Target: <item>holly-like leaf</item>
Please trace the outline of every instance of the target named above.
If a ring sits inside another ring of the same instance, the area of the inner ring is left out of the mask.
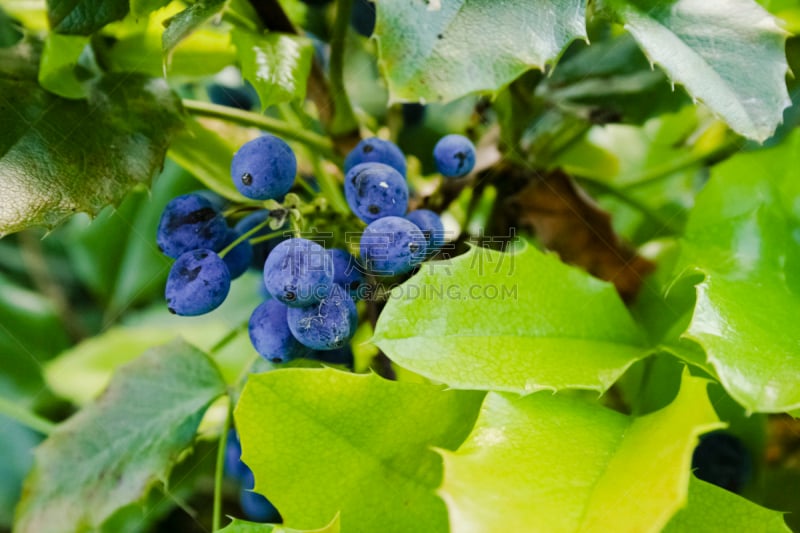
[[[778,412],[800,408],[800,324],[797,319],[800,314],[800,183],[795,172],[800,165],[800,134],[795,133],[779,147],[752,153],[740,154],[715,167],[710,180],[699,195],[688,222],[678,271],[690,275],[699,271],[705,278],[696,286],[697,300],[686,336],[705,348],[708,362],[730,395],[749,411]]]
[[[195,30],[222,10],[228,0],[199,0],[180,12],[164,21],[165,28],[162,37],[162,47],[168,63],[172,52],[178,44]]]
[[[48,18],[52,30],[58,33],[76,35],[89,35],[99,30],[107,24],[124,18],[129,10],[129,0],[47,0]]]
[[[257,523],[234,519],[230,525],[221,530],[221,533],[340,533],[339,517],[337,515],[330,524],[322,528],[310,530],[306,529],[302,530],[292,528],[288,528],[281,525],[271,524]]]
[[[634,323],[612,285],[562,263],[553,255],[544,254],[529,245],[526,250],[513,256],[477,247],[451,261],[430,262],[423,265],[421,272],[396,289],[380,316],[373,341],[395,362],[427,377],[456,388],[492,390],[526,393],[547,389],[577,388],[604,391],[635,361],[647,354],[642,334]]]
[[[414,0],[412,1],[378,2],[375,32],[379,44],[381,68],[387,79],[392,101],[409,100],[448,101],[476,91],[497,91],[531,68],[541,68],[558,57],[566,45],[574,39],[586,37],[585,20],[586,0],[558,0],[545,3],[522,0],[454,0],[440,1]]]
[[[538,531],[659,531],[686,501],[690,472],[691,455],[699,434],[720,426],[706,393],[706,381],[685,374],[681,391],[673,403],[663,409],[639,418],[629,417],[580,398],[542,392],[524,397],[494,393],[488,393],[473,433],[456,452],[441,451],[445,465],[444,481],[440,493],[448,505],[452,533],[530,531],[533,523]]]
[[[273,32],[260,36],[244,30],[234,30],[232,34],[244,78],[250,82],[257,91],[262,109],[284,102],[301,101],[305,98],[307,81],[311,68],[313,57],[313,47],[311,41],[307,38]]]
[[[777,20],[753,0],[722,0],[711,2],[700,0],[678,0],[666,2],[659,0],[611,0],[610,4],[616,15],[641,46],[651,61],[661,66],[672,80],[685,86],[688,93],[705,104],[729,124],[733,130],[749,138],[762,142],[771,135],[782,120],[782,112],[791,103],[785,83],[788,68],[784,50],[787,33],[778,25]]]
[[[119,368],[108,388],[100,398],[60,425],[36,451],[34,468],[26,482],[23,496],[17,511],[15,531],[36,533],[44,531],[55,533],[96,529],[118,509],[143,499],[151,486],[160,481],[165,482],[172,467],[184,451],[192,444],[199,424],[209,404],[225,392],[225,384],[218,370],[205,354],[181,342],[177,341],[146,353],[136,360]]]
[[[328,523],[339,512],[343,532],[380,531],[386,533],[417,531],[432,533],[447,532],[446,509],[434,490],[441,480],[441,459],[429,448],[455,449],[468,433],[476,417],[483,395],[475,392],[447,391],[438,386],[387,381],[375,375],[357,375],[331,370],[289,369],[251,375],[235,411],[235,418],[243,449],[243,461],[253,469],[256,481],[255,490],[265,495],[279,510],[287,527],[312,528]]]
[[[758,531],[768,533],[787,533],[791,531],[785,523],[782,513],[765,508],[735,494],[692,476],[689,485],[688,505],[674,516],[663,531],[669,533],[731,531]]]
[[[75,71],[78,60],[88,41],[88,37],[78,36],[68,36],[50,33],[45,40],[38,77],[40,85],[47,90],[65,98],[83,98],[87,96],[87,89],[83,82],[76,75]]]
[[[168,143],[180,123],[179,113],[180,103],[164,81],[131,74],[109,74],[90,84],[88,100],[68,100],[46,92],[33,80],[15,70],[6,70],[0,65],[0,114],[3,118],[3,126],[0,130],[0,213],[0,235],[35,225],[52,226],[74,212],[83,211],[95,213],[108,204],[120,201],[127,191],[139,183],[148,184],[161,168]]]

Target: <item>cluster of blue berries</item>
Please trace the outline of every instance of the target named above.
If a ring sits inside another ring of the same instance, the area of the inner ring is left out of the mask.
[[[409,273],[422,262],[437,253],[444,243],[444,226],[438,214],[424,208],[407,213],[409,201],[405,156],[395,144],[373,137],[360,142],[345,159],[344,195],[353,214],[366,224],[359,242],[360,260],[343,248],[325,249],[319,242],[287,233],[287,208],[266,209],[251,205],[228,208],[222,198],[206,190],[177,197],[167,204],[159,224],[157,242],[162,252],[176,260],[168,276],[165,293],[169,311],[189,317],[212,311],[226,299],[232,280],[242,275],[252,265],[263,270],[266,300],[253,311],[249,323],[249,335],[256,351],[271,362],[284,362],[301,356],[329,360],[320,353],[347,350],[358,323],[357,301],[368,295],[367,276],[392,278]],[[284,200],[294,184],[298,163],[289,145],[269,133],[244,144],[233,157],[230,174],[237,189],[248,199],[274,202]],[[466,137],[448,134],[433,149],[439,173],[451,179],[468,175],[475,165],[475,148]],[[224,215],[234,216],[243,209],[257,209],[230,227]],[[352,354],[335,354],[333,360],[352,360]]]

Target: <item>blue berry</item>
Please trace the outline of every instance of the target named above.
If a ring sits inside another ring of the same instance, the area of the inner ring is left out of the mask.
[[[354,366],[354,354],[352,348],[348,342],[344,347],[332,350],[324,351],[315,351],[310,354],[309,358],[315,359],[325,363],[336,364],[344,366],[352,370]]]
[[[252,268],[263,269],[266,259],[273,248],[280,242],[286,238],[282,236],[277,236],[269,240],[252,245],[253,253],[251,264]],[[241,235],[251,230],[255,227],[263,223],[269,218],[270,214],[269,210],[260,210],[252,213],[241,219],[234,228],[240,236]],[[270,234],[276,232],[267,225],[249,237],[252,239]],[[288,228],[288,221],[283,227],[284,229]]]
[[[231,167],[231,176],[236,187],[245,197],[261,200],[282,198],[291,188],[297,172],[297,162],[294,154],[288,144],[276,136],[267,134],[244,144],[234,155]]]
[[[240,277],[249,268],[253,255],[253,248],[247,239],[238,244],[225,255],[223,260],[228,268],[232,279]],[[239,238],[240,234],[234,229],[230,229],[226,240],[221,249],[225,248]]]
[[[331,256],[322,246],[309,240],[301,238],[292,238],[278,244],[269,255],[264,265],[264,279],[266,288],[272,297],[291,307],[303,307],[319,302],[330,293],[333,282],[333,265]]]
[[[203,248],[212,250],[219,249],[226,239],[228,229],[225,220],[208,199],[198,194],[189,193],[172,199],[166,206],[161,216],[158,227],[156,240],[160,250],[169,257],[176,258],[189,251]]]
[[[731,434],[723,431],[715,431],[702,436],[698,445],[693,452],[692,465],[696,477],[735,493],[740,493],[752,475],[752,458],[750,452],[738,438]]]
[[[215,192],[208,189],[201,189],[192,192],[191,194],[198,195],[208,200],[216,211],[221,212],[228,206],[228,200],[219,194]]]
[[[407,172],[405,157],[401,150],[392,142],[373,137],[363,140],[346,156],[344,164],[344,171],[346,173],[359,164],[371,162],[385,164],[393,168],[405,179]]]
[[[235,429],[231,429],[228,434],[226,444],[225,454],[224,471],[228,477],[238,480],[240,480],[249,472],[249,468],[241,461],[241,446],[238,435]]]
[[[355,215],[362,220],[368,223],[386,216],[403,216],[408,208],[408,187],[406,181],[396,170],[389,166],[381,163],[363,163],[353,167],[345,176],[345,195],[349,206]]]
[[[432,255],[442,247],[445,239],[444,226],[439,215],[432,211],[425,209],[419,209],[409,213],[405,218],[418,226],[426,238],[427,244],[427,254]]]
[[[433,151],[434,159],[438,170],[444,177],[455,178],[464,176],[474,169],[476,158],[475,147],[471,141],[462,135],[450,134],[441,138],[435,146]]]
[[[240,492],[240,504],[243,512],[246,518],[254,522],[271,523],[278,523],[283,521],[278,511],[267,498],[260,494],[252,492],[255,482],[253,473],[248,468],[248,472],[242,477],[242,488]]]
[[[358,316],[354,302],[341,287],[336,287],[329,295],[316,305],[300,308],[290,308],[287,312],[287,322],[292,333],[297,340],[304,345],[314,350],[331,350],[341,348],[347,344],[354,334],[356,329]]]
[[[424,260],[426,252],[426,238],[418,227],[404,218],[390,216],[376,220],[366,227],[361,237],[360,248],[361,258],[368,270],[378,275],[391,276],[407,273]]]
[[[249,334],[251,342],[258,353],[269,361],[279,363],[285,362],[303,355],[308,351],[293,336],[287,324],[287,306],[276,300],[269,299],[256,307],[249,320]]]
[[[372,0],[355,0],[351,12],[351,25],[358,33],[365,37],[370,37],[374,30],[376,22],[376,16],[375,5]]]
[[[350,253],[342,249],[337,248],[329,250],[332,258],[334,275],[333,282],[347,290],[351,298],[355,299],[359,299],[359,294],[364,284],[364,276],[361,265],[357,261]]]
[[[218,307],[226,298],[230,288],[231,278],[229,271],[225,263],[217,254],[210,250],[201,249],[187,252],[179,257],[170,270],[167,280],[165,292],[168,308],[171,313],[186,316],[194,316],[206,313]]]

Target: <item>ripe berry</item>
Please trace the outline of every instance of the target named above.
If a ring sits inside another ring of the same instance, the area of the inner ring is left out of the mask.
[[[359,299],[359,294],[364,284],[364,275],[362,269],[363,268],[358,262],[350,253],[342,249],[337,248],[328,250],[332,258],[334,273],[333,282],[347,290],[351,298],[355,299]]]
[[[166,255],[173,258],[177,258],[184,253],[189,251],[203,248],[211,250],[218,249],[225,241],[228,229],[225,220],[208,199],[199,194],[189,193],[172,199],[166,206],[161,216],[158,227],[156,240],[160,250]]]
[[[344,172],[347,173],[354,167],[359,164],[371,162],[378,163],[382,163],[395,169],[405,179],[407,171],[405,157],[401,150],[392,142],[373,137],[361,141],[346,157],[344,164]]]
[[[182,316],[195,316],[209,312],[219,306],[225,299],[230,289],[231,277],[225,262],[211,250],[201,249],[187,252],[179,257],[170,270],[167,280],[165,294],[169,311]]]
[[[246,518],[254,522],[271,523],[278,523],[282,521],[280,514],[271,502],[262,495],[252,491],[255,485],[254,474],[248,469],[247,473],[242,478],[242,488],[240,492],[240,504],[243,512]]]
[[[331,350],[341,348],[347,344],[355,332],[357,324],[357,312],[354,302],[340,286],[331,291],[330,295],[317,304],[309,307],[299,308],[290,308],[287,312],[287,322],[292,333],[299,342],[308,347],[315,350]]]
[[[462,135],[451,134],[445,136],[435,145],[433,155],[438,170],[444,177],[455,178],[465,176],[474,168],[476,157],[476,153],[475,148],[471,141]]]
[[[388,216],[377,220],[368,225],[362,235],[360,245],[360,252],[362,260],[368,270],[378,275],[391,276],[407,273],[424,260],[427,248],[426,239],[421,230],[411,222],[403,218],[392,216]]]
[[[261,200],[282,198],[291,188],[297,172],[297,164],[295,156],[289,145],[279,138],[275,136],[267,134],[244,144],[234,155],[231,167],[231,173],[234,184],[243,195],[249,198]]]
[[[269,293],[276,299],[291,307],[304,307],[318,302],[329,294],[333,283],[333,264],[331,256],[322,246],[309,240],[301,238],[292,238],[278,244],[269,255],[264,265],[264,282]]]
[[[439,215],[432,211],[425,209],[418,209],[409,213],[405,218],[418,226],[427,240],[427,254],[432,255],[441,248],[445,239],[444,226]]]
[[[259,305],[253,312],[250,318],[248,328],[251,342],[258,353],[269,361],[279,363],[286,362],[297,357],[304,355],[308,350],[294,338],[287,323],[287,306],[276,300],[269,299]]]
[[[736,436],[722,431],[717,431],[701,436],[700,442],[693,452],[692,465],[696,477],[735,493],[740,493],[752,474],[752,458],[750,452]]]
[[[406,212],[408,205],[408,187],[405,180],[396,170],[389,166],[381,163],[363,163],[353,167],[345,176],[345,196],[351,210],[362,220],[368,223],[383,217],[392,215],[401,216]]]

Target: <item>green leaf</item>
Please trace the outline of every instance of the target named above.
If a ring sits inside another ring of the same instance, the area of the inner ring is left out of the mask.
[[[110,322],[125,309],[135,305],[152,301],[154,295],[163,296],[164,285],[172,261],[160,252],[155,242],[157,227],[164,208],[169,201],[177,196],[197,189],[198,185],[186,171],[171,161],[167,161],[164,171],[153,183],[151,192],[142,187],[129,193],[118,207],[108,206],[93,220],[86,216],[76,216],[62,229],[67,253],[76,274],[101,302],[104,308],[104,322]]]
[[[152,485],[159,481],[164,482],[177,459],[193,442],[197,428],[209,404],[225,392],[225,384],[213,363],[201,352],[181,342],[174,342],[148,352],[138,359],[120,368],[103,396],[60,425],[36,451],[34,468],[26,482],[23,496],[17,511],[15,530],[22,533],[47,531],[51,533],[70,532],[97,528],[118,509],[144,498]]]
[[[307,81],[313,59],[313,47],[310,40],[306,38],[273,32],[261,36],[239,29],[232,31],[232,39],[236,47],[244,78],[250,82],[258,93],[262,109],[284,102],[301,101],[305,98]]]
[[[260,272],[246,274],[232,285],[230,293],[220,308],[209,314],[194,318],[178,317],[167,312],[163,300],[143,312],[127,315],[124,323],[85,340],[61,354],[44,365],[43,371],[46,382],[54,392],[78,405],[83,405],[96,397],[106,386],[116,368],[134,359],[146,350],[157,346],[180,335],[185,341],[203,351],[208,352],[213,348],[233,330],[242,329],[241,333],[212,355],[227,383],[234,383],[241,374],[244,366],[257,356],[244,327],[252,311],[262,300],[256,288],[263,280]]]
[[[331,523],[323,528],[310,530],[306,529],[302,530],[284,527],[281,525],[258,523],[235,519],[230,525],[221,530],[221,533],[339,533],[340,529],[339,524],[339,516],[337,515]]]
[[[735,494],[691,476],[689,487],[688,506],[680,510],[672,519],[664,530],[664,533],[710,533],[724,531],[745,531],[771,533],[789,533],[790,531],[785,522],[782,513],[765,508]]]
[[[161,168],[168,142],[179,125],[179,101],[163,81],[132,74],[109,74],[90,84],[88,100],[68,100],[44,91],[36,82],[18,78],[16,71],[8,71],[0,67],[0,92],[4,97],[0,105],[4,125],[0,133],[0,195],[4,200],[0,205],[0,235],[35,225],[52,226],[70,214],[80,211],[95,213],[108,204],[118,202],[130,188],[139,183],[148,184]]]
[[[14,508],[20,496],[22,483],[32,465],[32,457],[31,450],[36,446],[40,439],[35,433],[11,419],[0,416],[0,431],[3,437],[0,441],[0,482],[0,527],[10,528],[13,518]]]
[[[78,59],[88,42],[88,38],[81,36],[68,36],[50,33],[45,40],[38,77],[40,85],[47,90],[65,98],[79,99],[87,96],[87,90],[83,83],[76,77],[75,70]]]
[[[476,91],[497,91],[531,68],[541,68],[558,57],[566,45],[574,39],[586,37],[585,20],[586,1],[582,0],[558,0],[546,3],[523,0],[453,0],[432,2],[417,0],[401,2],[378,2],[375,33],[379,44],[381,68],[387,79],[392,101],[409,100],[448,101]]]
[[[384,533],[419,531],[434,533],[448,531],[445,507],[434,491],[441,479],[441,460],[430,448],[434,446],[451,450],[457,447],[472,427],[482,398],[480,393],[442,390],[439,386],[386,381],[375,375],[358,375],[331,370],[289,369],[251,375],[235,411],[235,417],[243,448],[243,460],[255,473],[257,492],[263,493],[278,508],[287,527],[312,528],[329,522],[339,512],[343,531],[380,531]]]
[[[43,388],[41,369],[43,363],[59,353],[69,345],[70,340],[51,301],[40,294],[17,285],[0,272],[0,395],[25,404],[32,404]]]
[[[171,0],[130,0],[130,9],[132,14],[137,18],[147,16],[152,12],[165,6],[170,3]]]
[[[787,34],[769,13],[752,0],[722,0],[710,3],[699,3],[695,0],[611,0],[610,4],[625,27],[639,43],[652,62],[660,65],[672,80],[685,86],[688,93],[704,103],[730,125],[733,130],[749,138],[762,142],[773,133],[782,120],[782,111],[791,104],[785,82],[788,69],[784,48]]]
[[[699,434],[720,426],[706,393],[706,381],[684,375],[682,389],[673,403],[661,410],[640,418],[632,418],[579,398],[541,392],[524,397],[494,393],[488,393],[473,433],[456,452],[441,451],[445,465],[444,481],[440,493],[447,504],[453,533],[480,531],[486,533],[530,530],[532,523],[541,531],[659,531],[686,501],[690,472],[691,455]]]
[[[526,250],[515,255],[474,247],[466,254],[451,261],[426,263],[420,272],[395,291],[380,316],[373,341],[395,362],[413,371],[456,388],[492,390],[527,393],[545,389],[577,388],[604,391],[635,361],[647,354],[643,338],[611,284],[599,280],[578,269],[563,264],[557,258],[528,246]]]
[[[89,35],[99,30],[107,24],[124,18],[129,10],[128,0],[47,0],[48,18],[52,30],[58,33],[76,35]]]
[[[163,23],[165,27],[162,37],[162,47],[166,58],[167,64],[169,64],[172,51],[177,47],[179,43],[187,37],[199,27],[222,10],[228,0],[199,0],[186,9],[164,21]]]
[[[706,349],[707,360],[730,395],[749,411],[778,412],[800,408],[800,325],[796,319],[800,314],[800,194],[796,172],[800,164],[800,135],[796,132],[779,147],[751,153],[740,154],[715,167],[710,180],[696,199],[696,205],[689,218],[678,268],[681,275],[703,274],[704,278],[696,287],[697,299],[686,336]]]

